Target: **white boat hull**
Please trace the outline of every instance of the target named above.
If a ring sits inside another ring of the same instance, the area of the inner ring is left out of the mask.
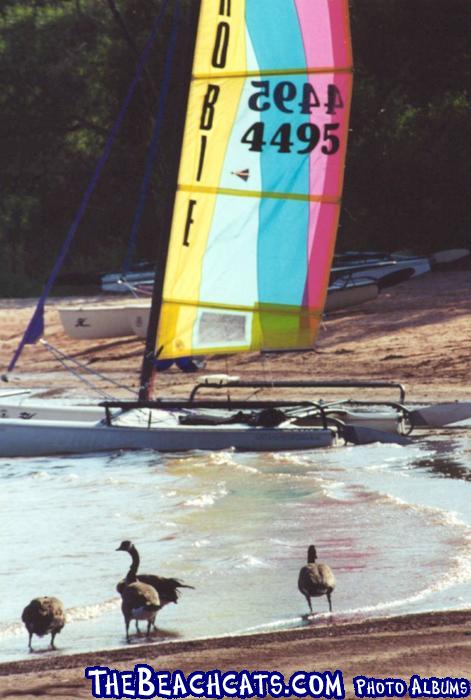
[[[105,415],[104,408],[98,406],[76,405],[65,405],[61,402],[29,400],[18,401],[18,397],[14,397],[10,400],[0,397],[0,419],[44,420],[92,422],[92,423],[100,421]]]
[[[82,340],[89,339],[100,339],[132,336],[134,333],[130,323],[129,312],[133,305],[131,301],[121,305],[86,305],[78,307],[59,307],[58,311],[63,328],[69,337]]]
[[[0,423],[0,457],[22,457],[72,453],[81,454],[125,449],[130,450],[152,449],[161,452],[176,452],[192,450],[217,450],[233,448],[244,451],[270,451],[303,450],[331,446],[336,434],[329,429],[317,428],[282,427],[268,428],[233,425],[211,426],[138,427],[122,425],[92,424],[88,422],[21,420],[3,419]]]

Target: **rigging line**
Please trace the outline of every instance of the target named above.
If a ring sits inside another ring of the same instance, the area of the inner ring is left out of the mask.
[[[122,285],[123,289],[124,289],[124,293],[129,292],[132,296],[135,300],[136,299],[140,298],[138,292],[137,288],[126,280],[127,279],[120,278],[116,280],[116,285]]]
[[[71,359],[64,355],[63,355],[55,348],[40,338],[39,342],[46,346],[46,347],[53,356],[63,367],[66,371],[70,373],[76,378],[94,391],[98,394],[103,398],[108,399],[113,399],[114,397],[100,389],[93,384],[82,376],[81,376],[79,372],[66,364],[65,359]]]
[[[165,0],[158,14],[149,38],[142,52],[132,81],[106,143],[102,154],[97,164],[63,244],[32,317],[6,371],[11,372],[15,366],[25,345],[35,343],[42,336],[44,329],[44,306],[69,249],[81,220],[87,208],[89,201],[104,167],[107,161],[131,101],[143,72],[151,50],[157,36],[158,28],[170,0]]]
[[[153,172],[158,150],[158,144],[161,132],[166,106],[168,95],[168,81],[166,77],[171,70],[175,56],[174,45],[169,41],[164,63],[165,69],[165,74],[157,105],[153,130],[146,160],[145,170],[141,185],[134,219],[132,227],[127,251],[122,270],[122,277],[125,278],[129,270],[136,243],[139,230],[142,219],[144,208]],[[172,20],[175,25],[178,6],[174,6]]]
[[[96,370],[94,370],[66,354],[54,346],[44,339],[40,339],[40,343],[46,347],[51,352],[67,371],[69,371],[81,380],[90,385],[86,380],[79,375],[70,367],[66,363],[66,361],[70,362],[80,369],[120,389],[122,389],[134,395],[135,392],[129,387],[120,383],[101,373]],[[111,395],[98,388],[91,385],[96,391],[111,399],[116,398]]]

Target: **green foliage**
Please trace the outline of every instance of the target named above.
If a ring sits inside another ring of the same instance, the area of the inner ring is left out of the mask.
[[[0,141],[2,183],[0,199],[0,296],[38,293],[48,275],[90,179],[133,76],[138,53],[143,49],[163,0],[2,0],[0,7]],[[470,56],[471,13],[468,0],[350,0],[355,68],[353,105],[339,248],[415,249],[422,252],[469,244],[468,165],[471,161]],[[118,268],[123,260],[143,173],[162,73],[170,19],[166,16],[147,68],[100,181],[84,217],[64,271],[87,272]],[[153,257],[161,213],[161,203],[167,194],[166,164],[171,155],[171,122],[159,146],[159,155],[143,219],[136,258]]]
[[[471,14],[468,0],[351,0],[352,36],[354,52],[355,74],[351,126],[339,244],[343,248],[372,248],[388,250],[406,248],[428,253],[439,248],[469,245],[471,225],[468,202],[468,164],[471,158],[471,121],[469,87],[471,83],[471,54],[469,42]]]
[[[17,267],[20,272],[12,277],[18,288],[3,274],[0,280],[0,294],[39,292],[50,271],[96,165],[134,74],[137,60],[106,3],[93,0],[16,0],[2,3],[0,14],[0,143],[2,178],[0,205],[0,261],[3,270]],[[144,167],[146,151],[153,123],[153,114],[164,52],[161,41],[156,43],[146,75],[141,82],[102,176],[80,226],[79,232],[65,267],[77,271],[77,261],[92,270],[108,269],[122,263]],[[136,50],[141,51],[148,39],[159,3],[126,0],[122,15],[136,43]],[[143,254],[149,254],[149,229],[154,228],[155,208],[150,205],[145,213],[142,240]],[[156,172],[149,201],[156,200],[158,172]],[[169,30],[167,19],[162,26],[163,36]]]

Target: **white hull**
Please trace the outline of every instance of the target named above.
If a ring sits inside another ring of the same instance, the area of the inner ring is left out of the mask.
[[[65,405],[60,402],[31,400],[33,399],[18,400],[18,397],[11,397],[11,399],[0,397],[0,419],[44,420],[92,422],[96,422],[102,419],[105,414],[103,407],[82,405]]]
[[[133,307],[133,300],[120,305],[86,305],[78,307],[59,307],[58,310],[61,322],[65,332],[71,337],[77,339],[99,339],[125,337],[134,335],[129,316],[130,311]]]
[[[403,427],[401,415],[396,410],[384,411],[360,411],[362,410],[349,411],[340,409],[327,413],[331,416],[335,416],[348,425],[353,425],[375,430],[382,431],[393,434],[399,434],[403,433]]]
[[[319,428],[280,427],[274,428],[248,427],[244,425],[200,426],[185,426],[139,427],[124,425],[108,425],[100,423],[61,421],[15,420],[5,419],[0,422],[0,457],[21,457],[71,453],[80,454],[124,449],[129,450],[150,449],[163,452],[176,452],[192,450],[217,450],[233,448],[244,451],[266,451],[303,450],[331,446],[335,437],[331,430]]]

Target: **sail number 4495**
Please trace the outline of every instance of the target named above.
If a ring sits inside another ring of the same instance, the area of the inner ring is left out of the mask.
[[[312,83],[303,83],[300,89],[293,81],[281,81],[272,86],[269,80],[250,82],[256,91],[249,96],[248,107],[253,111],[262,113],[274,109],[282,113],[308,115],[325,107],[326,115],[335,115],[338,109],[343,109],[344,104],[341,94],[337,86],[333,84],[327,84],[326,101],[322,103]],[[248,145],[250,151],[261,152],[267,143],[278,148],[279,153],[290,153],[294,151],[301,154],[309,153],[322,141],[321,151],[326,155],[332,155],[337,152],[340,146],[339,136],[334,133],[339,127],[341,123],[333,122],[324,124],[322,129],[311,121],[298,125],[295,129],[290,122],[282,123],[274,133],[266,134],[266,124],[262,121],[257,121],[242,135],[241,142]]]
[[[299,142],[306,145],[295,149],[296,153],[305,154],[311,152],[318,144],[321,139],[321,135],[324,143],[321,147],[321,151],[326,155],[332,155],[338,151],[340,144],[338,136],[332,133],[340,127],[339,123],[330,123],[323,126],[322,135],[320,128],[316,125],[312,123],[305,123],[298,126],[295,133]],[[266,144],[277,146],[280,153],[291,153],[296,143],[291,140],[292,136],[292,125],[289,123],[282,123],[272,136],[268,143],[265,139],[265,122],[256,122],[245,132],[240,141],[249,145],[249,151],[261,152]]]

